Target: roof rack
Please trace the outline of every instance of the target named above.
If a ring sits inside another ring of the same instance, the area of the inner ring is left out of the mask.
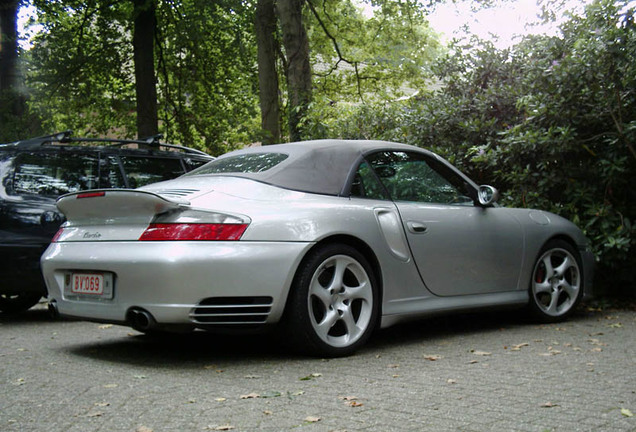
[[[154,135],[144,139],[135,140],[131,139],[92,138],[71,137],[72,131],[68,130],[52,134],[4,144],[0,144],[0,146],[10,146],[23,149],[33,149],[38,148],[47,144],[56,143],[66,144],[76,142],[86,142],[103,143],[108,146],[122,146],[130,144],[136,144],[154,147],[158,148],[162,147],[180,150],[189,153],[198,155],[211,156],[203,151],[179,145],[165,143],[159,142],[163,134]]]

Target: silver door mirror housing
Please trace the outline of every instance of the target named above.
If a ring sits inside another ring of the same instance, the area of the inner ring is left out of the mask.
[[[491,186],[487,185],[481,185],[478,189],[478,200],[480,205],[484,207],[491,206],[496,203],[499,198],[499,193],[497,189]]]

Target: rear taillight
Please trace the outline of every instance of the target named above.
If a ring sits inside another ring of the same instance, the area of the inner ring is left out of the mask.
[[[247,224],[196,223],[152,223],[139,238],[140,241],[234,241],[239,240],[247,228]]]
[[[56,233],[53,238],[52,237],[51,243],[55,243],[63,233],[64,229],[62,228],[60,228]]]

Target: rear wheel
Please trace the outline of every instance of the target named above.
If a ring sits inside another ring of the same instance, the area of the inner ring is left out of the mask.
[[[576,249],[567,242],[560,240],[552,240],[543,248],[535,264],[530,285],[530,302],[529,307],[531,312],[535,317],[544,322],[555,322],[566,318],[574,309],[582,297],[583,289],[583,276],[580,255]]]
[[[355,249],[345,244],[332,244],[317,249],[302,263],[296,275],[288,307],[288,335],[296,347],[309,354],[331,357],[350,355],[366,342],[375,327],[379,307],[378,302],[378,290],[374,275],[366,259]]]
[[[27,310],[39,302],[41,295],[32,293],[20,293],[18,294],[0,294],[0,311],[7,313],[15,313]]]

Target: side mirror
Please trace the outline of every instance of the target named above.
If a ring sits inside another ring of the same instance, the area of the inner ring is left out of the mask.
[[[478,191],[478,201],[480,205],[484,207],[491,206],[496,203],[499,197],[499,193],[497,189],[491,186],[487,185],[480,185]]]

